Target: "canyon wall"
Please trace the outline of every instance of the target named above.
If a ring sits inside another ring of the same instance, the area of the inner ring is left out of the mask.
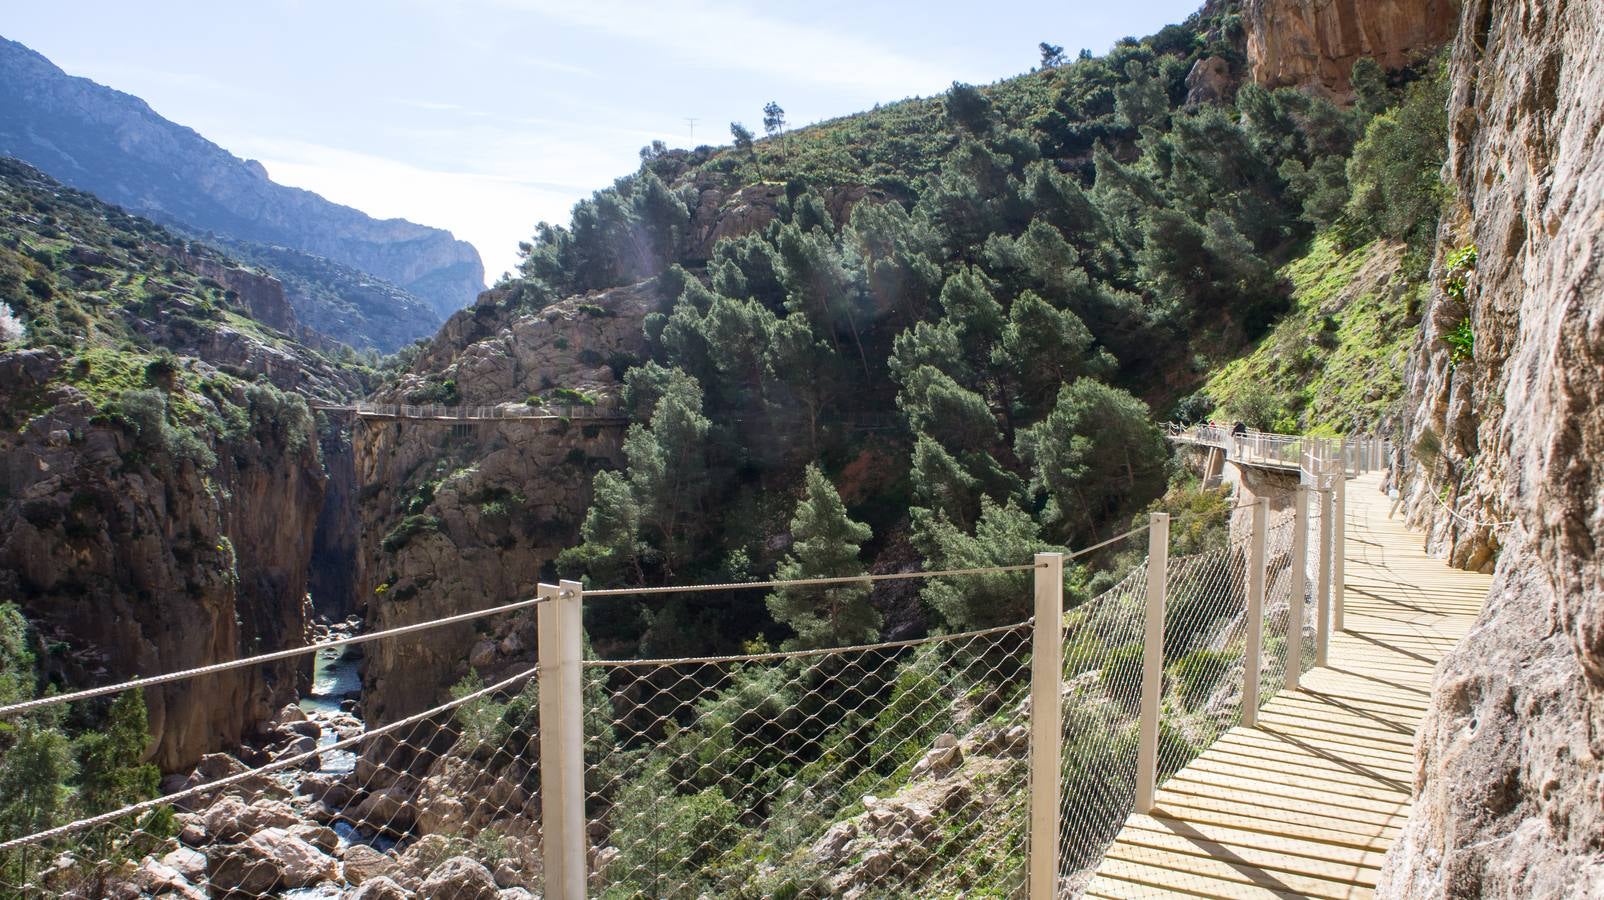
[[[501,420],[458,423],[410,419],[361,419],[354,427],[352,449],[361,529],[357,589],[369,629],[389,628],[531,598],[540,580],[556,580],[552,565],[558,553],[577,544],[595,472],[622,463],[623,422],[587,420],[580,414],[571,420]],[[521,403],[533,395],[552,396],[559,405],[570,391],[608,407],[619,398],[621,361],[642,352],[644,316],[656,307],[656,290],[650,282],[569,299],[534,312],[517,309],[507,291],[489,291],[476,307],[454,315],[400,383],[374,398],[379,402],[402,402],[413,392],[449,382],[464,405]],[[371,724],[395,720],[444,701],[449,687],[473,670],[487,683],[534,665],[533,612],[484,619],[370,645],[364,668],[364,715]]]
[[[35,411],[0,433],[0,596],[17,600],[51,651],[44,660],[47,673],[73,687],[103,684],[296,646],[305,641],[309,614],[305,591],[311,532],[324,492],[316,445],[288,419],[258,403],[242,433],[205,436],[216,464],[207,466],[153,442],[148,432],[114,423],[81,389],[63,381],[68,362],[54,349],[0,352],[0,409]],[[233,745],[296,693],[297,682],[311,673],[309,658],[233,671],[147,690],[154,761],[166,772],[190,766],[205,752]],[[192,403],[217,414],[222,402],[175,388],[169,403]],[[231,401],[249,407],[243,388]]]
[[[1467,568],[1495,568],[1494,588],[1476,627],[1438,668],[1430,711],[1417,740],[1416,804],[1407,828],[1387,858],[1381,897],[1593,897],[1604,883],[1604,568],[1598,556],[1604,535],[1604,282],[1604,10],[1598,3],[1561,0],[1469,0],[1452,55],[1449,178],[1456,195],[1441,227],[1441,246],[1423,332],[1407,374],[1406,461],[1395,473],[1430,549]],[[1469,320],[1474,348],[1457,358],[1443,338]],[[1475,265],[1451,272],[1447,253],[1475,246]]]
[[[1373,58],[1385,69],[1399,69],[1432,54],[1453,36],[1458,9],[1456,0],[1246,0],[1241,11],[1247,36],[1245,50],[1252,77],[1267,87],[1294,86],[1344,99],[1352,95],[1350,76],[1354,62],[1363,57]]]

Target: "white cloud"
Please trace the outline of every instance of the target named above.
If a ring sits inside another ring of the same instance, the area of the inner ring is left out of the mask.
[[[794,82],[827,85],[866,97],[881,98],[933,92],[943,88],[954,78],[949,66],[929,64],[857,36],[766,16],[742,5],[718,0],[683,0],[671,4],[646,0],[590,0],[581,4],[566,0],[490,0],[495,3],[535,12],[547,18],[664,48],[688,63],[706,67],[747,71]]]

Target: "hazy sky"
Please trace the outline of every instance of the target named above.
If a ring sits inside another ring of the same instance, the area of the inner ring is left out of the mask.
[[[942,92],[953,80],[986,83],[1027,70],[1038,61],[1038,41],[1103,52],[1120,36],[1148,34],[1195,11],[1197,0],[923,2],[652,0],[255,0],[249,3],[190,0],[77,0],[71,3],[7,2],[0,32],[43,53],[64,69],[144,98],[161,115],[193,129],[238,155],[263,161],[272,177],[382,217],[398,216],[451,230],[480,249],[490,281],[516,262],[516,245],[542,219],[566,223],[572,202],[636,168],[639,148],[657,138],[676,146],[726,143],[731,119],[760,131],[763,103],[777,99],[795,126],[856,111],[884,101]]]

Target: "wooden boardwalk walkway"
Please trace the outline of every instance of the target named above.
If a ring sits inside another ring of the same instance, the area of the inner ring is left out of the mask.
[[[1421,537],[1387,516],[1391,502],[1379,492],[1379,472],[1349,480],[1347,494],[1345,631],[1332,636],[1327,665],[1307,673],[1298,692],[1281,692],[1262,709],[1258,727],[1232,729],[1206,752],[1162,784],[1153,815],[1132,815],[1106,855],[1085,897],[1281,897],[1347,898],[1372,896],[1383,857],[1410,812],[1414,735],[1427,706],[1434,664],[1466,633],[1488,594],[1491,577],[1453,569],[1423,554]]]

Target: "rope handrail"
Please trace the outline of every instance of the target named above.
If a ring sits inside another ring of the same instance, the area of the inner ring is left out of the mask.
[[[805,658],[844,653],[864,653],[873,651],[895,649],[924,644],[933,644],[972,639],[1020,629],[1034,625],[1034,617],[1014,624],[954,634],[940,634],[904,640],[862,645],[749,654],[676,658],[640,659],[595,659],[582,661],[582,666],[588,668],[627,668],[739,663]]]
[[[1010,566],[1000,566],[959,569],[839,576],[784,580],[772,580],[684,585],[648,586],[585,590],[585,597],[645,596],[678,593],[690,593],[758,589],[837,585],[937,577],[991,574],[1033,570],[1039,566],[1035,563]]]
[[[347,748],[368,739],[374,738],[422,721],[509,687],[538,673],[538,665],[522,671],[498,682],[419,713],[332,743],[293,755],[281,757],[261,766],[159,797],[126,806],[119,809],[71,822],[32,834],[0,842],[0,853],[112,822],[127,816],[145,812],[279,770],[298,766],[323,753]]]
[[[163,674],[132,679],[124,682],[61,694],[49,695],[0,707],[0,719],[48,706],[94,698],[133,689],[157,685],[295,657],[331,648],[342,647],[423,631],[493,615],[534,607],[549,598],[536,597],[503,605],[379,631],[351,636]]]
[[[1517,518],[1508,520],[1491,522],[1482,522],[1464,515],[1451,507],[1434,491],[1430,490],[1428,486],[1426,491],[1450,516],[1476,529],[1485,528],[1492,530],[1503,528],[1518,524],[1521,520]]]
[[[251,656],[62,694],[48,695],[0,707],[0,720],[41,708],[104,696],[128,690],[153,686],[296,657],[329,649],[371,642],[534,607],[548,598],[536,597],[481,610],[467,612],[428,621]],[[1028,571],[1039,567],[1036,563],[1018,565],[818,578],[696,585],[605,589],[583,592],[586,597],[643,596],[658,594],[827,585]],[[1145,529],[1145,525],[1068,555],[1071,559],[1086,554]]]

